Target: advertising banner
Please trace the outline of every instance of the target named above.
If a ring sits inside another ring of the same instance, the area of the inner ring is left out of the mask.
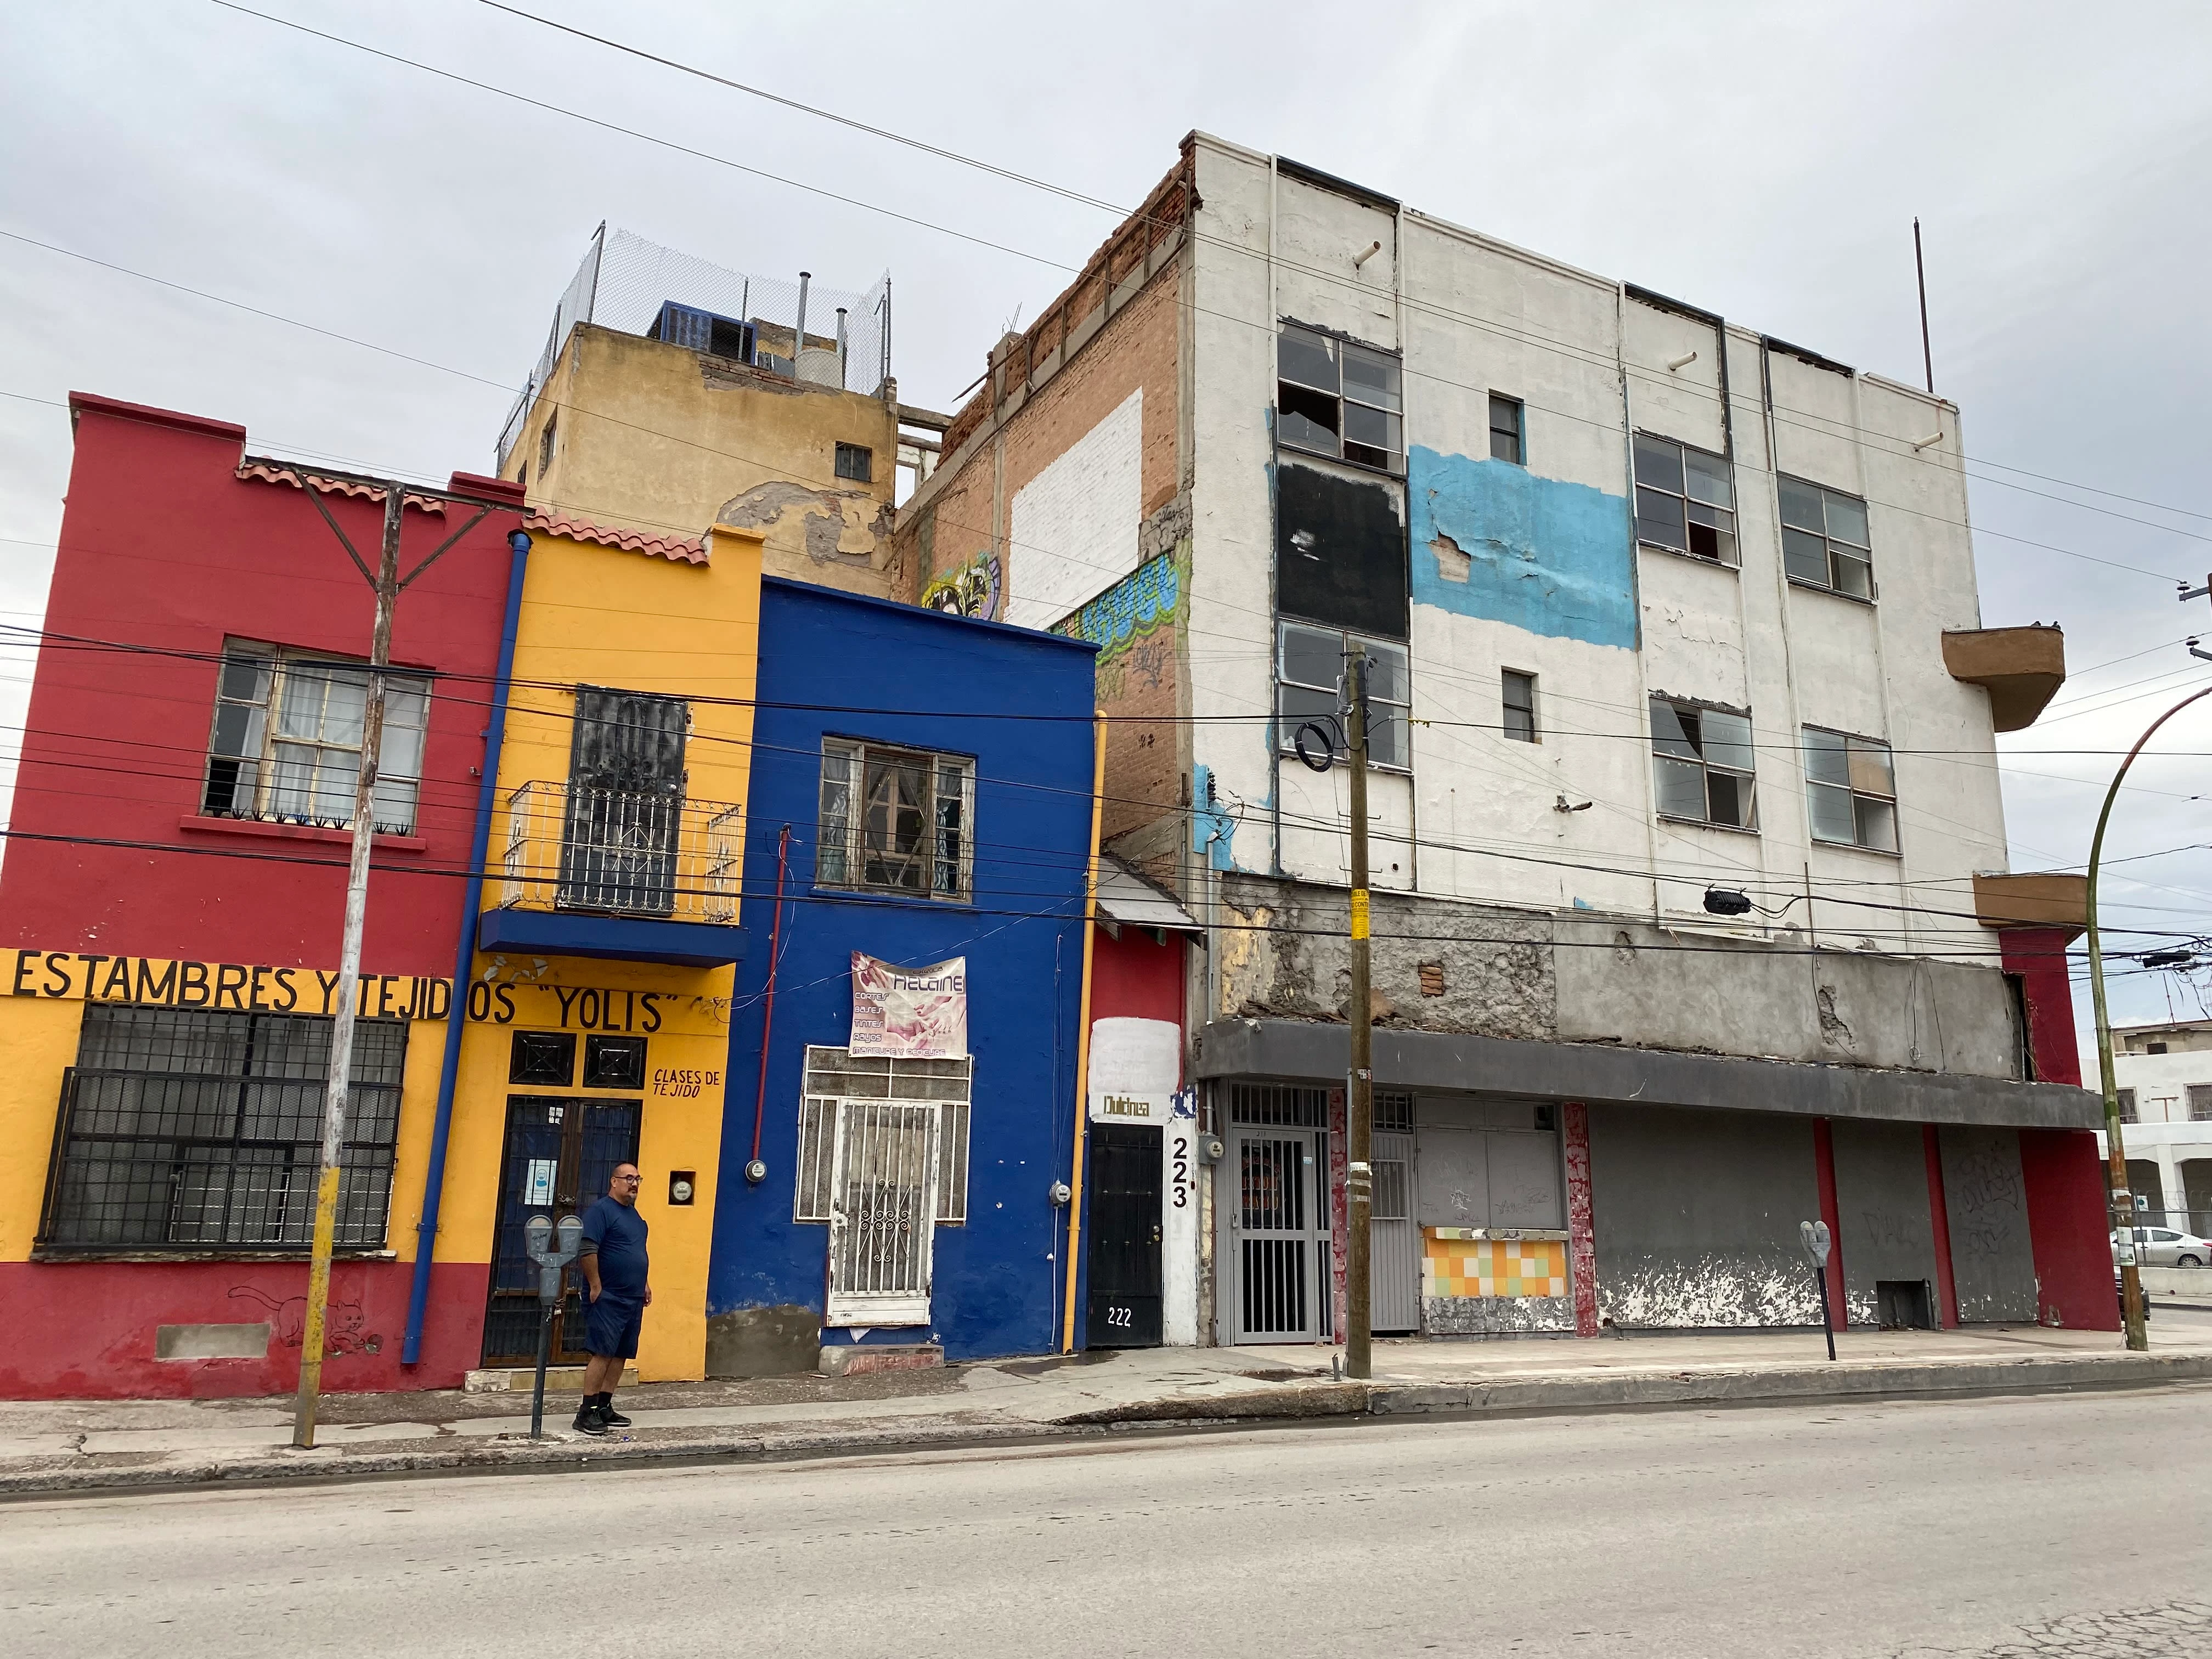
[[[956,1059],[968,1056],[965,957],[949,959],[919,969],[904,969],[856,951],[852,956],[854,1006],[850,1049],[852,1055],[913,1059]]]

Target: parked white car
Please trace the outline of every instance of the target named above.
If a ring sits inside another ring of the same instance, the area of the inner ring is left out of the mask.
[[[2167,1267],[2195,1267],[2212,1265],[2212,1242],[2177,1230],[2161,1227],[2137,1227],[2134,1231],[2138,1263],[2142,1266]],[[2115,1229],[2111,1237],[2114,1261],[2118,1260],[2118,1232]]]

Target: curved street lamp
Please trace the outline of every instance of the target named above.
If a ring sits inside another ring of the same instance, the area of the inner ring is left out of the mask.
[[[2119,1111],[2098,920],[2098,886],[2105,831],[2118,790],[2136,758],[2159,729],[2182,709],[2212,694],[2210,684],[2179,702],[2153,721],[2130,750],[2113,777],[2097,822],[2087,868],[2087,946],[2108,1155],[2106,1167],[2108,1205],[2119,1259],[2125,1344],[2130,1350],[2144,1351],[2148,1346],[2143,1294],[2135,1246],[2135,1205],[2129,1184]]]

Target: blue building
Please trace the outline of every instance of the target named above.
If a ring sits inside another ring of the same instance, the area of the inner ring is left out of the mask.
[[[757,720],[744,856],[742,922],[757,946],[738,967],[732,1006],[725,1131],[708,1293],[708,1373],[726,1377],[810,1370],[871,1346],[935,1349],[950,1360],[1054,1350],[1060,1336],[1066,1212],[1052,1190],[1069,1176],[1093,787],[1093,646],[1078,641],[769,578],[763,585]],[[855,1044],[856,980],[880,973],[870,998]],[[927,1058],[853,1050],[919,1048]]]

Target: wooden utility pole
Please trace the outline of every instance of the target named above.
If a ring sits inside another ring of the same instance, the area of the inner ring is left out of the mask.
[[[392,622],[398,591],[398,566],[404,493],[395,484],[386,488],[380,564],[374,579],[375,613],[355,801],[339,967],[333,1010],[309,1279],[296,1397],[294,1446],[306,1449],[313,1447],[352,1059],[369,860],[374,825],[374,801],[386,703],[385,668],[389,665]],[[302,489],[320,504],[312,483],[302,477]],[[458,1001],[448,1018],[461,1018]]]
[[[483,520],[494,504],[477,501],[475,514],[402,580],[398,568],[404,501],[410,493],[458,502],[470,499],[432,491],[411,491],[399,481],[308,471],[295,468],[298,483],[374,591],[375,609],[354,809],[338,977],[335,988],[310,1266],[295,1405],[294,1447],[313,1448],[350,1079],[366,908],[366,890],[373,836],[393,613],[399,592]],[[317,480],[327,477],[373,484],[381,490],[384,514],[379,566],[374,575],[321,499]],[[457,985],[448,1018],[462,1018],[461,988]],[[476,918],[469,915],[460,925],[473,928]]]
[[[1372,1094],[1370,966],[1367,777],[1369,747],[1367,724],[1367,660],[1363,645],[1352,645],[1346,663],[1347,728],[1350,765],[1351,880],[1349,939],[1351,984],[1347,1170],[1347,1322],[1346,1371],[1352,1379],[1371,1377],[1371,1276],[1370,1267]]]

